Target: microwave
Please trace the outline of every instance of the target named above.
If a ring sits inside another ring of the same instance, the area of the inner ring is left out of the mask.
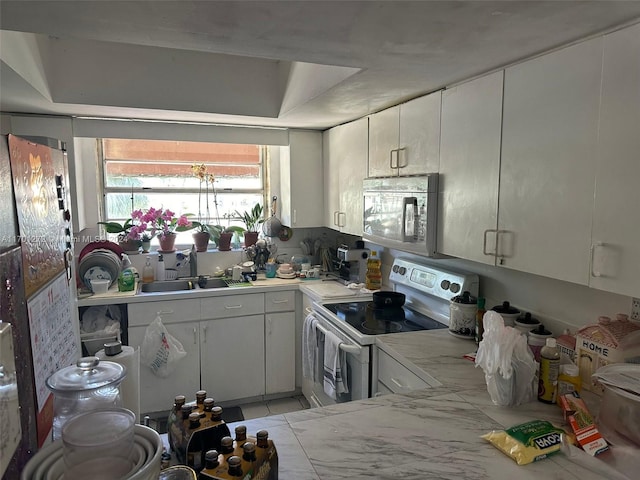
[[[363,239],[382,246],[427,256],[433,256],[436,252],[436,243],[438,183],[438,173],[424,175],[366,178],[363,182],[364,208],[363,219]]]

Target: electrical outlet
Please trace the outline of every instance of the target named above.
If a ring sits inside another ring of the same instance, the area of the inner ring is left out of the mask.
[[[632,298],[632,302],[631,317],[632,320],[640,320],[640,299],[638,298]]]

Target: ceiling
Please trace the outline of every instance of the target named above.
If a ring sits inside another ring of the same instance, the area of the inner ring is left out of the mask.
[[[337,125],[574,41],[627,24],[640,21],[640,1],[218,1],[23,1],[1,0],[0,5],[0,110],[14,112],[321,129]]]

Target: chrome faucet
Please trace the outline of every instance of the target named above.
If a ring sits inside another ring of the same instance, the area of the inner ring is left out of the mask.
[[[193,244],[190,252],[189,255],[190,277],[196,277],[198,276],[197,269],[197,255],[196,250],[194,245]]]

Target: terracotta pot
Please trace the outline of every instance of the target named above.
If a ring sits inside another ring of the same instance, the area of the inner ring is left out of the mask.
[[[207,252],[208,245],[210,238],[210,232],[196,232],[192,234],[197,252]]]
[[[170,233],[163,236],[162,234],[158,235],[160,246],[160,251],[163,253],[170,253],[175,251],[175,247],[174,247],[176,239],[176,235],[174,233]]]
[[[233,233],[222,232],[220,236],[218,243],[218,250],[221,251],[227,251],[231,250],[231,242],[233,235]]]
[[[119,241],[119,246],[128,254],[135,254],[139,252],[139,249],[142,245],[142,241],[138,240],[129,239],[125,241]]]
[[[245,247],[249,247],[250,246],[255,245],[258,239],[258,232],[249,231],[245,231],[247,232],[244,232],[244,241]]]

